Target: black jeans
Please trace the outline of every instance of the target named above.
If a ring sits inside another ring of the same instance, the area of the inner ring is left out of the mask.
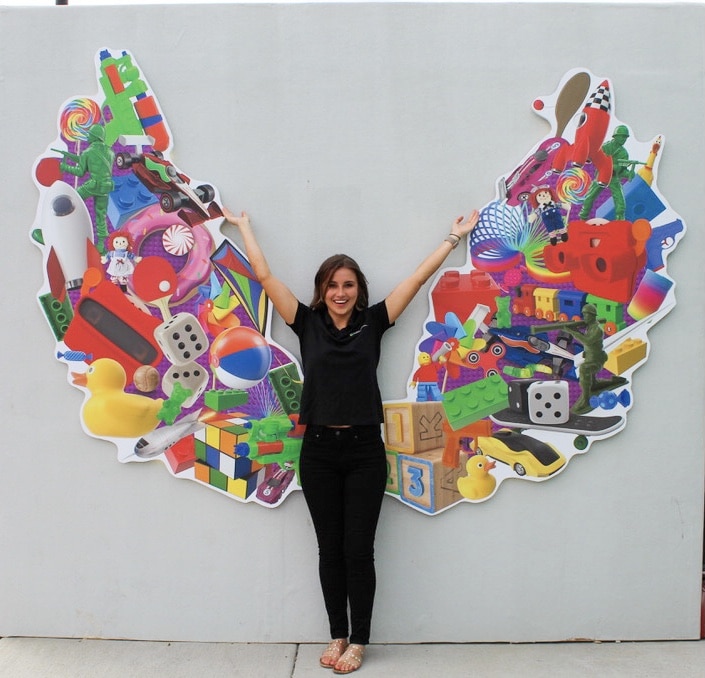
[[[369,643],[371,617],[376,585],[374,558],[374,539],[382,501],[386,487],[387,471],[386,457],[379,426],[359,426],[341,429],[308,425],[302,446],[300,462],[300,479],[305,499],[311,515],[319,546],[319,574],[332,638],[348,638],[348,602],[350,607],[351,643],[362,644]]]

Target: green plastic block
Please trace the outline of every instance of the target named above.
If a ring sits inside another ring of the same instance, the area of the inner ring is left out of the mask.
[[[449,424],[453,430],[457,430],[487,417],[496,412],[509,407],[508,392],[508,385],[500,375],[492,375],[443,394],[443,405]]]

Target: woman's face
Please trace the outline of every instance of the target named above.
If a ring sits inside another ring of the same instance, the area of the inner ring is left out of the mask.
[[[339,268],[333,275],[327,285],[324,298],[326,306],[331,317],[338,328],[342,328],[346,325],[352,314],[358,299],[358,282],[357,277],[354,271],[348,268]]]

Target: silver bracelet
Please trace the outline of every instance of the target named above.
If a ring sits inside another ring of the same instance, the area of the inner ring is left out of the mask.
[[[443,240],[448,243],[451,244],[451,249],[455,249],[458,245],[461,239],[460,236],[457,235],[453,233],[449,233],[449,235]]]

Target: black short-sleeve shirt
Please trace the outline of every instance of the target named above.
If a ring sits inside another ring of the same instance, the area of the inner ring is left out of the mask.
[[[322,425],[371,425],[383,423],[382,403],[376,373],[379,361],[382,335],[391,325],[385,304],[383,300],[362,311],[354,311],[348,326],[341,331],[335,327],[326,309],[314,310],[299,302],[294,322],[290,326],[299,338],[304,376],[304,380],[300,419],[300,423]]]

